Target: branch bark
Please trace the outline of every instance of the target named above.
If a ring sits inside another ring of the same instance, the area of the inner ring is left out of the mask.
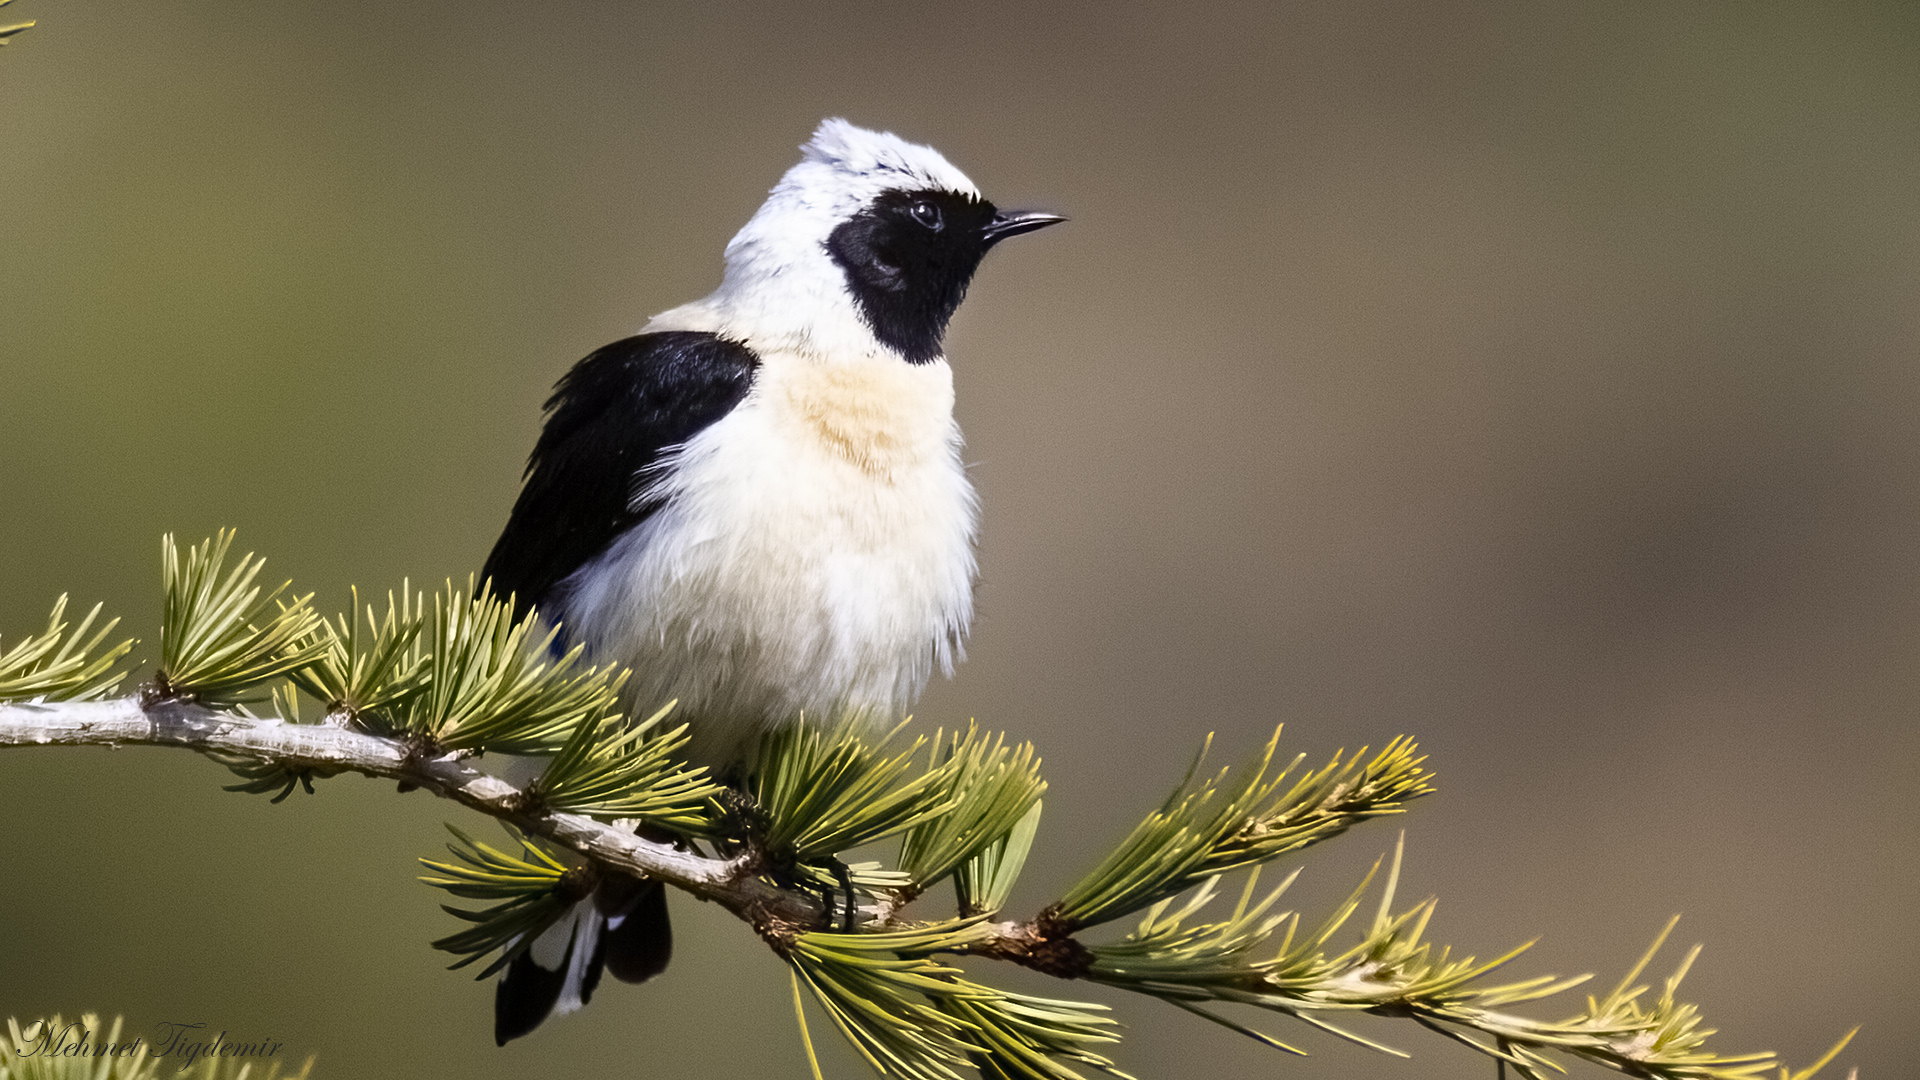
[[[186,702],[164,700],[146,704],[134,697],[102,701],[0,704],[0,746],[136,744],[179,747],[238,756],[296,771],[353,772],[405,782],[547,839],[605,867],[666,883],[722,906],[763,931],[773,925],[818,926],[825,915],[819,898],[780,888],[757,877],[750,858],[710,859],[577,814],[522,809],[519,788],[450,756],[420,760],[404,742],[327,724],[296,724],[238,716]]]

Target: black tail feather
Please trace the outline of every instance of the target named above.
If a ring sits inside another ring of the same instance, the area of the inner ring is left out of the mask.
[[[639,983],[663,972],[671,961],[673,941],[671,925],[664,886],[656,881],[643,881],[627,905],[624,916],[609,916],[608,928],[602,939],[605,967],[616,978],[628,983]]]
[[[566,951],[554,969],[537,962],[532,947],[510,963],[495,988],[495,1043],[501,1046],[536,1029],[567,995],[567,983],[575,952],[585,935],[590,939],[592,951],[579,974],[578,1005],[589,1002],[605,971],[624,982],[640,983],[664,971],[672,958],[672,934],[664,887],[659,883],[610,874],[604,878],[589,907],[583,905],[571,921],[558,925],[549,933],[568,932]]]
[[[562,994],[574,947],[570,941],[564,959],[557,970],[550,971],[535,962],[530,952],[523,953],[509,964],[496,986],[495,1005],[495,1034],[497,1046],[504,1046],[508,1041],[528,1034],[540,1025],[551,1011]]]

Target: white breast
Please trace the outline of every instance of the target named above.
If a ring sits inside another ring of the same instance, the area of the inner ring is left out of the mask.
[[[921,692],[935,667],[950,671],[971,617],[976,513],[973,493],[961,466],[950,369],[944,361],[918,366],[870,357],[839,365],[797,355],[764,354],[753,388],[737,408],[684,445],[656,474],[651,494],[667,497],[664,507],[572,577],[561,617],[599,662],[618,661],[634,669],[628,692],[633,708],[649,710],[677,697],[680,717],[694,723],[695,757],[713,762],[732,760],[755,733],[800,719],[833,721],[852,710],[879,724],[895,721]]]

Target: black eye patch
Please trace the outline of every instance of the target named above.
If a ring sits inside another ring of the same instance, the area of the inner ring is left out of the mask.
[[[889,190],[876,197],[868,207],[834,229],[825,243],[829,254],[842,268],[863,317],[880,342],[898,352],[910,363],[926,363],[940,356],[943,334],[989,244],[985,231],[996,211],[991,202],[955,192]]]

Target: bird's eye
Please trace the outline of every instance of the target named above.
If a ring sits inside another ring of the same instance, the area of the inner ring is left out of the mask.
[[[916,200],[909,206],[909,212],[917,223],[931,230],[939,230],[942,226],[942,217],[938,207],[932,203],[924,200]]]

